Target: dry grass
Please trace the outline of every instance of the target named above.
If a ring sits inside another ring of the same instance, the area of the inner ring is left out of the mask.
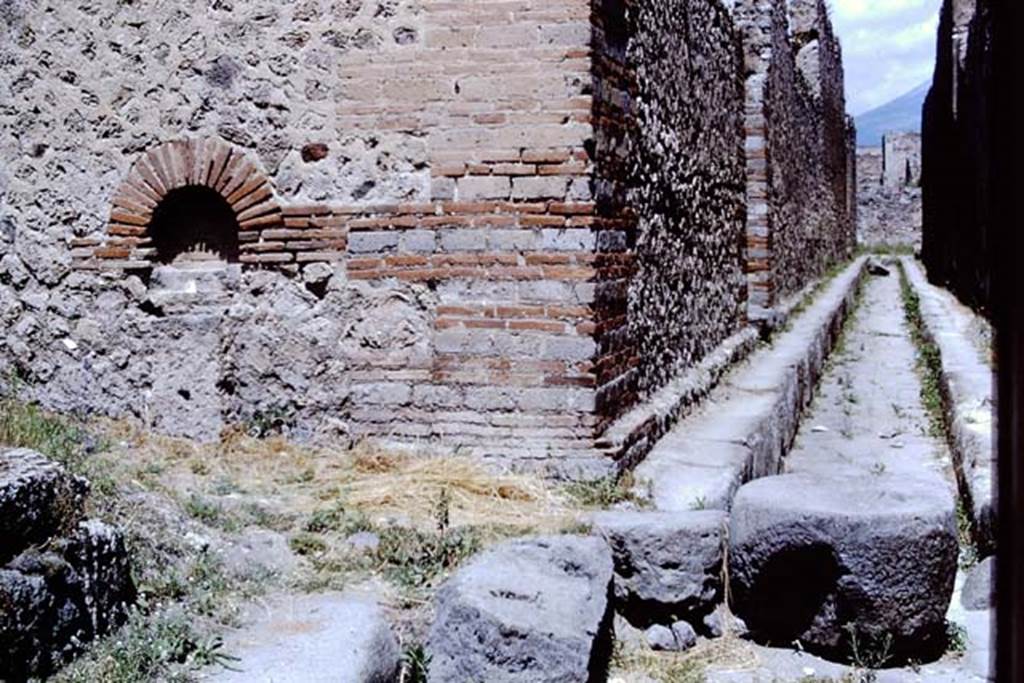
[[[338,501],[374,519],[390,519],[421,529],[433,528],[437,498],[445,491],[450,500],[451,526],[492,525],[528,528],[539,531],[556,531],[572,524],[579,507],[562,490],[534,475],[496,473],[473,459],[450,456],[425,456],[360,445],[351,450],[297,446],[281,438],[256,439],[234,431],[214,445],[153,435],[126,422],[104,422],[102,430],[114,446],[106,456],[114,466],[132,468],[134,475],[149,486],[160,488],[183,500],[194,494],[217,495],[231,493],[270,500],[279,508],[297,516],[311,515],[325,504]]]
[[[645,649],[630,649],[617,652],[609,676],[609,682],[621,681],[625,683],[638,678],[646,677],[667,683],[700,683],[704,681],[707,668],[711,666],[736,671],[755,670],[760,662],[755,649],[749,642],[740,639],[734,635],[729,634],[717,639],[702,640],[692,649],[682,653],[660,652]]]

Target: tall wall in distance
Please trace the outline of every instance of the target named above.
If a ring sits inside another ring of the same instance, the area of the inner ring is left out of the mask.
[[[211,440],[236,427],[305,439],[374,439],[460,451],[498,462],[574,475],[606,473],[623,454],[596,444],[611,425],[748,323],[749,217],[751,139],[740,16],[719,0],[466,0],[324,0],[78,4],[13,0],[0,3],[0,259],[0,378],[48,408],[137,419],[161,432]],[[789,37],[785,7],[776,2],[770,39],[781,55],[763,111],[769,209],[753,203],[779,230],[764,237],[771,296],[800,287],[838,252],[835,198],[847,202],[849,177],[841,173],[849,131],[842,113],[840,57],[823,14]],[[826,214],[815,221],[793,197],[811,195]],[[814,159],[814,170],[798,168],[797,159]]]
[[[917,133],[887,133],[883,138],[883,147],[861,147],[856,151],[858,168],[858,242],[866,246],[911,247],[919,251],[921,244],[922,204],[921,193],[921,138]]]
[[[746,73],[747,197],[747,240],[750,317],[755,320],[769,318],[782,298],[796,291],[836,261],[850,254],[855,242],[854,207],[850,200],[853,166],[849,157],[851,124],[845,112],[841,55],[823,0],[740,0],[733,11],[743,36]]]
[[[985,0],[947,0],[943,5],[938,34],[936,67],[932,85],[924,105],[922,132],[923,259],[930,280],[951,290],[964,302],[986,315],[991,313],[990,271],[992,220],[989,212],[992,181],[990,176],[992,145],[1000,142],[989,139],[994,106],[991,100],[991,9]]]

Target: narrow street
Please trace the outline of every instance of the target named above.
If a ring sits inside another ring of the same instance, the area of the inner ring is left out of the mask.
[[[865,278],[860,301],[827,365],[809,412],[803,416],[793,448],[785,460],[785,473],[807,475],[812,481],[820,477],[823,488],[844,481],[858,488],[896,489],[917,490],[946,486],[955,497],[955,482],[948,449],[941,435],[935,435],[921,395],[922,384],[916,370],[916,351],[904,311],[898,266],[892,264],[888,275]],[[878,681],[985,681],[989,663],[989,611],[966,611],[960,602],[965,573],[960,570],[947,618],[960,643],[941,659],[925,666],[885,669],[884,653],[871,653]],[[741,669],[713,668],[708,674],[711,681],[741,681],[796,680],[808,676],[841,677],[850,674],[850,668],[792,649],[756,647],[758,664]],[[827,492],[807,492],[811,496]]]
[[[899,270],[892,266],[889,276],[867,277],[864,282],[861,301],[828,365],[809,413],[804,417],[793,448],[786,460],[786,472],[899,478],[945,476],[950,487],[954,487],[947,450],[942,438],[930,435],[929,418],[921,399],[921,383],[915,370],[916,354],[905,317],[900,291]]]

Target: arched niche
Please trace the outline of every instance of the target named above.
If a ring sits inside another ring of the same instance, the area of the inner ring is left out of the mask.
[[[136,160],[115,193],[102,258],[124,260],[129,263],[169,263],[191,260],[237,262],[247,235],[256,236],[258,230],[281,223],[281,209],[269,179],[245,153],[216,138],[170,141],[150,149]]]

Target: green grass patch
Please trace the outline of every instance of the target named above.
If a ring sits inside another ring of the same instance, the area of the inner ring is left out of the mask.
[[[0,443],[6,446],[33,449],[63,464],[73,471],[78,471],[85,456],[86,446],[91,439],[87,431],[80,425],[66,418],[54,415],[32,404],[22,402],[13,397],[3,395],[0,399]]]
[[[618,504],[631,503],[644,507],[645,501],[637,496],[634,491],[635,483],[632,473],[626,472],[619,477],[612,475],[594,480],[569,483],[565,488],[565,492],[579,505],[586,508],[593,508],[606,509]]]
[[[923,319],[920,310],[920,300],[910,284],[905,272],[900,265],[900,285],[906,320],[917,351],[916,369],[921,383],[921,399],[927,413],[929,422],[929,435],[938,438],[948,439],[947,426],[945,416],[942,388],[942,364],[940,352],[926,333]]]

